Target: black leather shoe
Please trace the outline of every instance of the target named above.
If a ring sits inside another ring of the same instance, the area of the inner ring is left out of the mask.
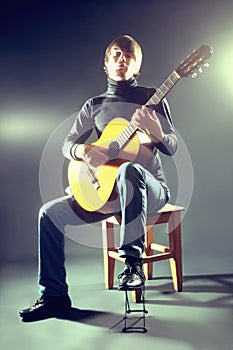
[[[122,273],[118,275],[119,286],[118,287],[119,290],[125,290],[125,286],[127,282],[127,281],[131,279],[131,265],[127,262],[125,262],[125,266],[124,269]]]
[[[136,260],[134,261],[130,261],[130,262],[126,261],[124,270],[119,276],[118,274],[119,284],[118,290],[133,290],[138,289],[143,287],[146,279],[143,270],[143,265],[140,259],[139,261]]]
[[[134,263],[131,269],[131,278],[126,282],[125,287],[128,290],[133,290],[142,288],[144,286],[146,278],[145,277],[143,270],[143,265],[141,262],[137,262],[135,263]]]
[[[44,295],[37,299],[36,301],[33,305],[26,309],[20,311],[19,314],[22,319],[23,322],[32,322],[47,319],[49,318],[62,316],[63,313],[71,308],[71,301],[69,296],[68,295],[60,296],[48,296]]]

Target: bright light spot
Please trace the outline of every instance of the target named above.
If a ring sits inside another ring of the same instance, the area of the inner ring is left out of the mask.
[[[0,138],[1,142],[10,143],[31,143],[32,141],[36,142],[45,139],[55,128],[60,121],[55,116],[50,113],[35,113],[35,111],[31,113],[29,111],[25,112],[20,112],[9,112],[1,113],[0,118]]]
[[[216,47],[214,48],[213,65],[211,68],[214,69],[214,73],[218,78],[218,86],[215,87],[220,95],[227,97],[233,97],[233,85],[232,81],[233,73],[233,45],[229,44],[232,42],[232,32],[230,33],[224,33],[225,35],[220,36],[216,41]],[[211,66],[211,60],[210,63]]]

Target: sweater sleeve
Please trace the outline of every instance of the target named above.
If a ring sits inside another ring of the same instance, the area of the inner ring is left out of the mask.
[[[156,112],[157,115],[159,119],[163,130],[165,135],[163,140],[162,141],[155,144],[156,148],[163,153],[169,156],[170,156],[174,155],[177,149],[178,143],[178,142],[173,123],[171,116],[169,105],[166,99],[163,99],[159,106],[155,108]]]
[[[76,159],[75,154],[75,149],[77,145],[85,143],[85,142],[88,138],[92,132],[92,131],[95,127],[94,121],[92,117],[92,105],[90,100],[88,100],[81,109],[77,116],[73,125],[67,136],[65,138],[63,143],[62,152],[65,157],[71,160],[72,159]]]

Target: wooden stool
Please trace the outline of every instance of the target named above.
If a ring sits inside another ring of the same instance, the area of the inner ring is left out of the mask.
[[[179,206],[167,204],[156,214],[148,216],[147,220],[145,242],[145,251],[143,257],[143,263],[145,264],[144,271],[147,279],[152,279],[153,269],[153,262],[169,259],[174,287],[175,291],[179,292],[182,291],[182,254],[181,231],[181,212],[186,208]],[[104,265],[105,285],[107,289],[113,289],[115,260],[116,259],[124,262],[124,258],[119,257],[118,250],[115,246],[114,241],[114,225],[121,225],[121,216],[114,216],[102,221],[103,247]],[[154,225],[160,224],[162,223],[167,223],[168,225],[169,247],[155,243],[154,242]],[[132,297],[133,301],[137,302],[141,302],[141,289],[139,289],[131,292],[133,293]],[[160,252],[159,254],[154,254],[154,250]]]

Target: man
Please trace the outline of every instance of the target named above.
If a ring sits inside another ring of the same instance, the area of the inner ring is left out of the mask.
[[[99,221],[117,212],[122,214],[119,255],[125,258],[125,266],[123,271],[119,276],[119,290],[142,288],[145,281],[142,263],[142,257],[144,246],[144,227],[148,213],[155,213],[166,204],[169,198],[169,190],[166,184],[158,151],[170,156],[175,153],[177,146],[177,139],[173,128],[168,105],[165,99],[157,106],[146,107],[146,103],[157,89],[139,86],[136,79],[139,74],[142,61],[142,52],[138,43],[131,36],[123,35],[112,41],[106,49],[104,61],[104,69],[107,75],[108,84],[106,92],[87,101],[79,113],[72,128],[64,141],[63,150],[64,156],[69,159],[84,159],[93,169],[109,161],[109,154],[104,149],[88,144],[87,139],[95,129],[97,139],[101,135],[105,127],[112,119],[120,116],[132,122],[139,129],[139,135],[146,137],[145,149],[150,150],[148,157],[142,161],[137,157],[134,162],[125,161],[118,169],[116,179],[116,187],[119,198],[119,208],[113,208],[107,213],[85,211],[77,202],[72,194],[45,204],[40,210],[39,219],[39,281],[41,296],[34,305],[20,312],[23,322],[29,322],[58,316],[71,307],[71,301],[68,294],[68,286],[66,282],[66,273],[64,265],[64,235],[66,225],[80,225]]]

